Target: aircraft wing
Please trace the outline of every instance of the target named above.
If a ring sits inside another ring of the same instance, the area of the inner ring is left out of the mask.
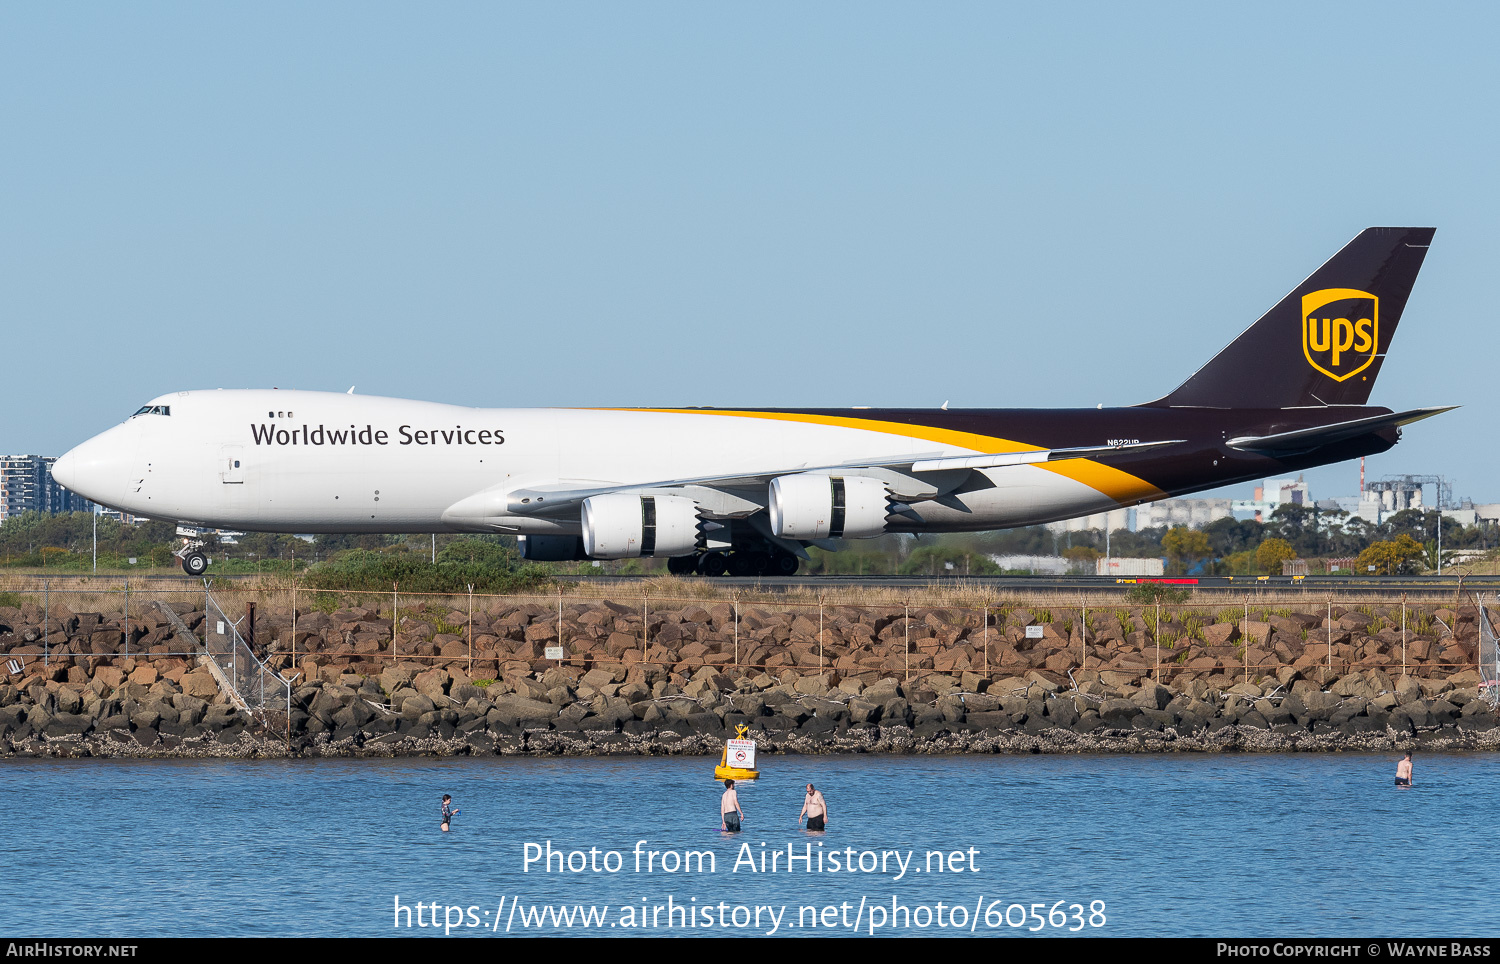
[[[1262,436],[1247,436],[1232,438],[1226,443],[1229,447],[1262,455],[1276,456],[1296,454],[1391,427],[1399,427],[1452,410],[1458,406],[1441,406],[1424,408],[1342,422],[1329,425]]]
[[[646,483],[614,484],[578,480],[544,484],[509,491],[506,496],[506,512],[519,515],[551,515],[573,510],[589,497],[618,492],[674,492],[699,499],[709,517],[744,518],[763,508],[763,503],[734,494],[738,490],[761,490],[778,476],[808,473],[865,472],[889,482],[893,495],[911,502],[934,498],[956,487],[970,470],[1139,452],[1176,444],[1182,440],[1170,440],[994,453],[955,457],[936,453],[892,459],[854,460],[837,464],[789,466],[741,474],[664,480]],[[921,476],[940,473],[955,474],[944,484]]]
[[[1090,458],[1128,452],[1140,452],[1180,443],[1184,440],[1165,440],[1167,441],[1137,442],[1019,452],[920,459],[909,463],[912,471],[918,473],[995,467],[1020,464],[1028,464],[1077,458]]]

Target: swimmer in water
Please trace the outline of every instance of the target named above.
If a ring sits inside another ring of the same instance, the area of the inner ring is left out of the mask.
[[[824,831],[827,814],[826,802],[821,792],[816,790],[813,784],[808,783],[806,787],[806,796],[802,811],[799,815],[799,823],[804,814],[806,818],[806,830],[811,831]]]
[[[447,833],[450,829],[451,818],[461,812],[452,807],[452,799],[450,794],[444,794],[442,798],[442,816],[441,831]]]
[[[1411,751],[1407,751],[1404,758],[1398,764],[1397,773],[1395,779],[1395,785],[1399,787],[1412,787],[1412,755]]]
[[[737,794],[734,788],[735,781],[727,778],[724,783],[726,789],[721,798],[721,830],[729,832],[740,832],[743,813],[738,802]]]

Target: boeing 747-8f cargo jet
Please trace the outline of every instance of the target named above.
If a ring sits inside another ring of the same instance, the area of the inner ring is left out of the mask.
[[[65,453],[54,466],[54,477],[71,491],[124,512],[202,526],[279,532],[487,532],[519,535],[526,558],[547,560],[669,557],[673,572],[791,574],[809,546],[898,532],[974,531],[1038,524],[1383,452],[1397,442],[1402,426],[1448,409],[1428,408],[1396,413],[1366,404],[1434,231],[1429,228],[1369,228],[1359,235],[1176,390],[1156,401],[1122,408],[1036,410],[722,409],[482,409],[349,394],[270,390],[185,391],[154,398],[123,423]],[[184,552],[183,568],[196,575],[208,564],[200,552]]]

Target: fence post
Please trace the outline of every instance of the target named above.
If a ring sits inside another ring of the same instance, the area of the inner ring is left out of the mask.
[[[1081,595],[1080,599],[1081,607],[1081,634],[1082,638],[1080,668],[1080,672],[1086,671],[1087,647],[1087,616],[1086,597]]]
[[[1407,631],[1406,594],[1403,592],[1402,603],[1402,657],[1403,678],[1406,674],[1407,660]],[[1482,611],[1479,617],[1483,618]]]
[[[1246,640],[1244,644],[1245,654],[1244,660],[1245,668],[1245,681],[1249,682],[1249,659],[1248,624],[1249,620],[1248,615],[1248,610],[1249,596],[1247,592],[1244,605],[1244,619],[1245,631],[1241,638]]]
[[[1156,618],[1154,628],[1154,637],[1156,653],[1156,671],[1157,683],[1161,684],[1161,664],[1160,660],[1161,656],[1161,642],[1160,638],[1161,634],[1161,601],[1159,595],[1156,601]],[[1247,648],[1247,680],[1248,678],[1248,646]]]
[[[44,578],[44,620],[42,625],[44,646],[44,668],[50,668],[49,627],[50,615],[49,582]]]
[[[1331,604],[1332,598],[1330,594],[1327,605],[1327,620],[1328,624],[1327,641],[1327,646],[1328,650],[1327,657],[1327,667],[1331,675],[1332,662],[1331,664],[1332,646],[1332,630],[1333,626],[1331,612]]]
[[[732,614],[733,628],[734,650],[734,663],[737,668],[739,666],[738,651],[738,612],[739,592],[738,590],[733,594],[732,601]]]
[[[988,656],[989,640],[989,627],[988,623],[989,611],[989,604],[987,600],[982,604],[981,610],[982,618],[982,633],[984,656],[984,672],[987,678],[989,674]]]
[[[473,620],[473,584],[467,584],[468,594],[468,675],[472,680],[473,654],[472,650],[473,644],[472,626]]]
[[[905,616],[904,620],[905,642],[905,680],[909,682],[910,678],[910,609],[909,602],[903,602]]]
[[[396,638],[398,621],[398,584],[393,581],[393,607],[392,630],[392,635],[393,653],[396,648]]]
[[[291,632],[292,636],[291,645],[291,669],[295,670],[296,663],[295,658],[296,631],[297,609],[297,591],[298,587],[294,580],[291,590]]]
[[[820,591],[819,596],[818,646],[819,666],[819,676],[821,680],[824,671],[823,664],[823,643],[822,639],[824,622],[824,602],[825,594]]]
[[[122,609],[122,621],[124,632],[124,655],[128,660],[129,656],[130,628],[129,624],[128,601],[129,590],[128,583],[128,575],[124,580],[124,593]]]

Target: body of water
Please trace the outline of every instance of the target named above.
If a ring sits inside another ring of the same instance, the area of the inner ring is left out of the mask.
[[[1494,935],[1483,867],[1489,811],[1500,790],[1500,755],[1417,755],[1413,790],[1394,789],[1395,755],[766,757],[759,782],[739,784],[745,832],[721,834],[712,758],[259,761],[7,761],[0,764],[0,800],[9,819],[0,897],[15,932],[39,936],[441,935],[499,938],[544,933],[665,936],[902,934],[1192,936]],[[806,833],[796,825],[808,781],[825,793],[830,811],[827,833]],[[446,835],[437,826],[444,792],[462,811]]]

